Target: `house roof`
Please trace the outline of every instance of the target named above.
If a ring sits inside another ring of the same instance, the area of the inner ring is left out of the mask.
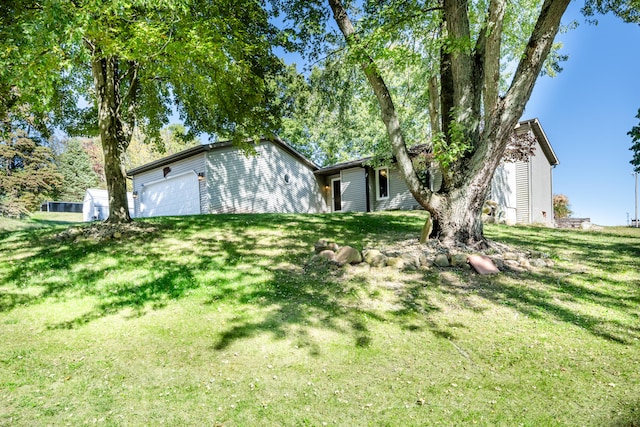
[[[233,146],[232,141],[224,141],[215,143],[204,144],[186,149],[177,153],[170,155],[127,171],[127,176],[132,176],[188,158],[206,152]],[[256,145],[267,141],[271,142],[293,156],[314,171],[319,168],[316,164],[307,158],[284,141],[278,138],[269,139],[263,138]]]
[[[538,119],[536,118],[520,121],[516,126],[516,132],[526,132],[530,130],[533,132],[550,164],[555,166],[560,163]],[[326,176],[338,173],[343,170],[355,167],[360,167],[364,165],[374,157],[367,157],[359,159],[336,164],[321,168],[313,172],[317,175]],[[423,145],[418,146],[423,148]]]
[[[314,174],[322,176],[328,176],[343,170],[355,167],[359,167],[363,166],[366,162],[370,161],[373,157],[366,157],[359,159],[350,161],[336,164],[321,168],[315,171]]]
[[[366,157],[321,168],[284,141],[278,138],[269,139],[263,138],[257,143],[263,143],[269,141],[273,143],[307,166],[317,175],[322,176],[326,176],[338,173],[342,170],[362,166],[373,159],[373,157]],[[232,146],[234,144],[230,141],[224,141],[215,143],[199,145],[165,157],[127,171],[127,176],[132,176],[188,158],[198,154],[223,148]],[[538,119],[533,119],[525,120],[518,123],[515,130],[525,132],[529,130],[533,132],[550,164],[555,166],[560,163]]]
[[[553,166],[558,165],[560,162],[551,145],[538,119],[534,118],[535,119],[531,119],[519,122],[516,128],[516,132],[522,127],[523,131],[531,130],[534,134],[543,151],[549,162]]]

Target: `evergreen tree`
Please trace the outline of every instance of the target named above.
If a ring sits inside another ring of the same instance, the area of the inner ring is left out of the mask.
[[[62,183],[63,177],[58,171],[53,159],[53,153],[51,149],[38,143],[23,130],[10,130],[12,131],[0,133],[4,136],[0,140],[0,216],[21,217],[29,212],[37,209],[41,202],[50,198]]]
[[[63,177],[63,182],[59,198],[63,201],[79,202],[83,200],[86,189],[95,187],[99,185],[99,179],[97,175],[93,170],[89,156],[78,139],[73,138],[67,141],[64,152],[59,157],[58,162],[59,170]]]

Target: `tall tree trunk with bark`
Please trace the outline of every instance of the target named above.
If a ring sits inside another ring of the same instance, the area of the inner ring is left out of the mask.
[[[109,215],[106,222],[113,223],[120,223],[131,222],[131,217],[129,213],[126,186],[126,173],[124,167],[124,158],[130,139],[130,130],[126,130],[122,119],[121,112],[120,80],[119,75],[118,59],[112,56],[104,58],[94,52],[92,62],[92,70],[98,106],[98,123],[105,161],[105,173],[109,198]]]
[[[440,111],[439,123],[432,123],[432,129],[442,129],[445,147],[464,147],[462,154],[448,162],[441,162],[443,184],[440,190],[433,192],[421,183],[413,167],[402,132],[400,119],[385,81],[372,55],[358,43],[358,36],[341,0],[328,0],[336,22],[348,44],[357,49],[363,60],[361,66],[378,101],[397,165],[415,199],[430,213],[433,224],[432,236],[448,244],[461,243],[476,247],[485,245],[481,215],[494,173],[505,152],[510,136],[522,114],[544,62],[550,51],[562,17],[571,0],[545,0],[533,30],[509,88],[504,96],[498,96],[501,42],[507,0],[490,0],[486,20],[473,46],[463,41],[470,40],[469,6],[467,0],[442,0],[441,15],[445,36],[456,49],[443,42],[439,74],[440,88],[439,107],[432,102],[438,88],[430,87],[431,99],[430,112]]]

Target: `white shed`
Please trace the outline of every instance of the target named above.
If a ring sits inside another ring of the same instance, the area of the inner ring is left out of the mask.
[[[107,219],[109,212],[109,198],[107,190],[99,189],[87,189],[84,196],[82,213],[83,211],[83,221],[87,222],[92,221],[101,221]],[[127,192],[127,197],[129,212],[132,217],[134,216],[133,206],[134,206],[133,196],[131,192]]]

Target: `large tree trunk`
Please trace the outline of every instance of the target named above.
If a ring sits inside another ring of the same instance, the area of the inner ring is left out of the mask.
[[[106,221],[112,223],[123,223],[131,221],[128,206],[126,187],[126,173],[124,167],[124,157],[129,140],[120,115],[121,102],[119,90],[118,61],[115,57],[102,58],[94,55],[92,62],[92,70],[98,105],[99,127],[105,162],[105,172],[109,201],[109,215]]]
[[[482,211],[477,209],[478,201],[484,198],[483,193],[479,188],[461,188],[454,191],[446,198],[433,219],[434,227],[433,233],[437,234],[438,239],[446,245],[451,246],[461,243],[474,248],[481,249],[485,247],[486,243],[483,234],[483,223],[481,217]]]

